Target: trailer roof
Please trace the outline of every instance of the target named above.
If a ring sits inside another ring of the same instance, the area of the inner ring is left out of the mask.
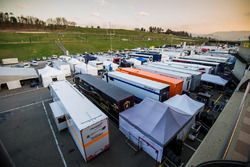
[[[33,68],[26,68],[10,67],[0,67],[0,83],[4,83],[12,81],[20,80],[24,80],[29,79],[38,78],[38,75],[35,69]]]
[[[176,71],[172,71],[170,70],[157,68],[152,66],[153,67],[149,66],[144,66],[145,65],[141,66],[137,66],[135,67],[143,70],[145,70],[143,69],[148,70],[157,71],[163,73],[175,76],[177,76],[185,78],[190,78],[192,77],[191,74],[184,73]]]
[[[220,64],[221,63],[214,62],[210,62],[202,60],[195,60],[187,59],[177,58],[173,58],[173,60],[181,61],[186,62],[201,63],[211,65],[215,65],[216,66]]]
[[[163,89],[167,87],[169,87],[169,85],[164,83],[159,82],[148,79],[147,79],[140,77],[128,74],[121,72],[116,71],[112,72],[108,72],[109,76],[113,77],[115,76],[119,78],[122,78],[126,80],[131,80],[133,82],[146,86],[150,88],[159,89]]]
[[[52,64],[56,66],[66,65],[70,65],[69,64],[63,61],[57,60],[53,61],[52,60]]]
[[[53,82],[50,86],[55,92],[61,103],[67,111],[78,128],[80,130],[92,125],[93,124],[107,118],[107,116],[89,100],[83,95],[67,81],[55,81],[57,82]]]
[[[111,84],[109,84],[101,79],[98,78],[94,76],[87,74],[80,74],[75,76],[78,77],[91,85],[92,85],[96,88],[104,93],[115,100],[120,101],[132,96],[134,95],[122,89]]]
[[[176,67],[164,65],[152,64],[148,64],[147,66],[155,67],[158,68],[166,70],[176,71],[178,72],[194,75],[201,75],[201,72],[197,71],[190,70],[188,69],[184,69]]]
[[[177,62],[170,61],[166,62],[162,63],[164,62],[155,62],[153,63],[160,64],[173,65],[180,66],[184,68],[186,67],[190,67],[190,68],[199,70],[201,68],[211,69],[213,67],[208,65],[193,64],[181,62]]]
[[[152,73],[147,71],[139,70],[141,69],[129,68],[118,68],[117,71],[126,72],[124,73],[133,74],[131,75],[136,74],[138,76],[144,76],[145,78],[152,79],[159,82],[171,84],[178,84],[183,82],[182,80],[171,77],[164,76],[159,74]]]

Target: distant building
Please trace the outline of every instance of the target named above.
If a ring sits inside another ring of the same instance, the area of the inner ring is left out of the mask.
[[[18,63],[18,58],[4,58],[6,59],[2,59],[2,63],[3,65],[16,64]]]

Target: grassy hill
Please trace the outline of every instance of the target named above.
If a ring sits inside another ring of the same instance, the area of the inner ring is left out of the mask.
[[[185,38],[172,35],[160,34],[145,32],[127,30],[117,29],[113,30],[90,28],[70,28],[63,31],[48,31],[44,32],[43,30],[15,31],[8,30],[0,32],[0,59],[4,58],[13,57],[18,57],[19,60],[29,60],[40,57],[45,56],[58,55],[62,55],[63,53],[57,46],[54,42],[58,40],[61,41],[70,54],[74,54],[88,52],[94,52],[107,51],[111,49],[116,50],[129,49],[139,47],[144,47],[157,46],[165,44],[178,44],[181,42],[186,41],[187,43],[198,44],[204,42],[193,38]]]

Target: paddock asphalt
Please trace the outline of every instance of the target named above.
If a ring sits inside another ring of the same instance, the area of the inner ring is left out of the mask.
[[[111,121],[109,121],[110,139],[110,149],[104,152],[91,161],[87,163],[84,160],[76,146],[68,130],[66,130],[59,132],[56,127],[49,104],[52,100],[48,89],[40,87],[34,88],[26,87],[10,91],[0,91],[0,138],[12,159],[17,167],[25,167],[29,166],[36,167],[41,167],[45,166],[50,167],[101,167],[149,167],[158,166],[155,160],[143,151],[135,152],[125,141],[126,139],[115,124]],[[183,152],[181,158],[183,162],[183,167],[188,160],[189,160],[204,138],[204,135],[198,135],[199,138],[194,141],[186,140],[183,148]],[[220,92],[214,91],[213,94],[213,100],[221,101],[225,100],[220,94]],[[167,166],[173,166],[171,163],[166,161]]]
[[[117,126],[110,121],[109,125],[110,135],[110,149],[104,152],[91,161],[86,163],[83,159],[67,129],[61,132],[58,131],[54,122],[49,104],[52,101],[49,92],[47,88],[31,88],[28,90],[23,88],[11,92],[6,95],[0,92],[0,137],[10,156],[17,167],[25,167],[29,166],[36,167],[40,167],[45,166],[50,167],[74,167],[78,166],[91,167],[98,167],[102,166],[107,167],[125,167],[129,166],[134,167],[151,167],[156,165],[155,161],[143,151],[136,153],[126,144],[124,135],[122,135]]]

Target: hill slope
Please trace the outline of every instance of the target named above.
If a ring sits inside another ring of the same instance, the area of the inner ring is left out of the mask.
[[[54,54],[58,55],[62,55],[64,53],[56,46],[55,41],[61,41],[70,54],[74,54],[88,52],[98,52],[102,51],[128,49],[139,47],[144,47],[157,46],[165,44],[176,44],[185,41],[188,43],[201,43],[203,42],[192,38],[188,38],[180,37],[172,35],[160,34],[146,32],[126,30],[119,29],[113,30],[90,28],[83,28],[75,27],[77,28],[72,28],[61,31],[47,31],[45,32],[41,30],[26,31],[7,30],[0,32],[0,59],[10,57],[17,57],[21,60],[30,60],[39,57],[46,56],[50,56]]]
[[[203,36],[214,38],[218,40],[234,41],[237,41],[248,40],[248,38],[250,35],[250,31],[228,31],[226,32],[217,32],[210,34],[205,35]]]

